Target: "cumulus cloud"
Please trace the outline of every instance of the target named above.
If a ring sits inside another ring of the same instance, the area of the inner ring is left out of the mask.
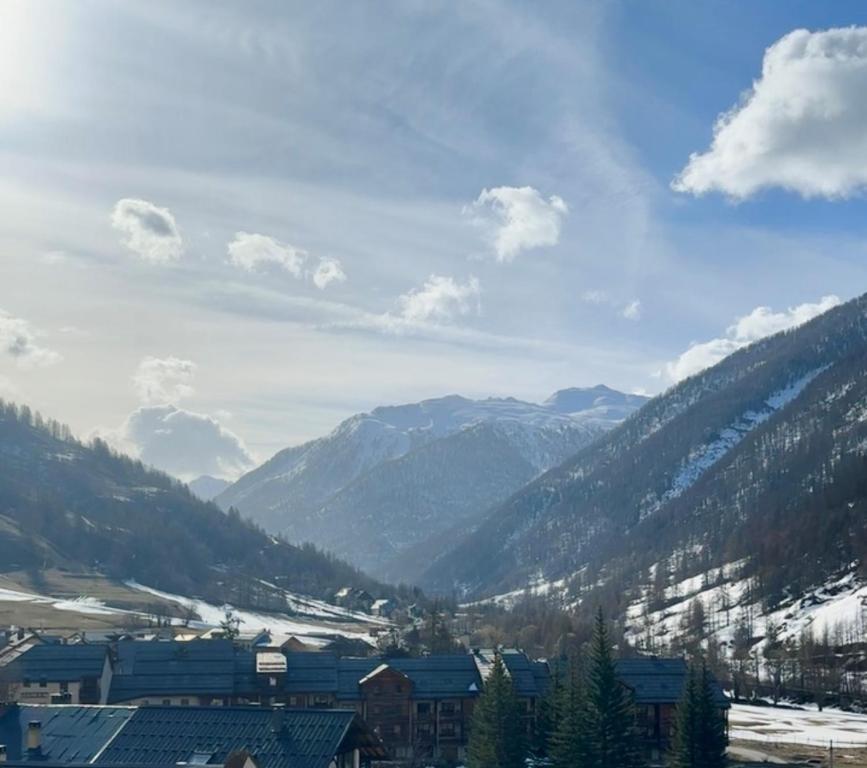
[[[37,341],[37,334],[27,321],[0,310],[0,353],[10,355],[19,367],[35,367],[53,365],[62,359],[58,353],[48,348],[41,346]]]
[[[498,262],[510,262],[523,251],[544,246],[553,246],[559,242],[562,220],[568,212],[568,207],[562,198],[552,194],[547,200],[532,186],[519,187],[500,187],[483,190],[473,204],[465,208],[464,212],[472,216],[475,222],[485,229],[491,241]]]
[[[142,406],[133,411],[118,430],[100,435],[119,448],[139,458],[145,463],[167,472],[183,480],[190,480],[204,474],[233,479],[254,465],[254,458],[241,439],[210,416],[182,409],[170,404],[154,406]]]
[[[747,198],[763,188],[780,187],[808,197],[835,198],[849,196],[867,186],[867,99],[867,27],[848,27],[816,32],[799,29],[788,34],[766,49],[761,76],[738,104],[718,118],[711,147],[704,153],[694,153],[672,185],[675,190],[697,194],[718,191],[737,199]]]
[[[228,245],[227,250],[230,263],[248,271],[255,271],[270,266],[276,266],[288,272],[297,278],[302,277],[305,263],[308,257],[307,252],[294,246],[280,242],[270,236],[242,231],[235,234],[234,238]]]
[[[143,358],[132,377],[133,387],[139,398],[144,404],[164,404],[178,401],[195,393],[192,384],[196,369],[195,362],[174,357],[158,358],[150,356]]]
[[[640,300],[633,300],[624,307],[621,314],[624,318],[635,321],[639,320],[641,318],[642,310],[642,306]]]
[[[832,295],[822,297],[817,303],[805,303],[781,312],[773,312],[769,307],[763,306],[758,307],[748,314],[738,319],[727,329],[724,337],[692,345],[674,361],[666,364],[666,372],[669,378],[676,382],[695,374],[717,363],[730,354],[764,337],[799,326],[841,303],[839,297]]]
[[[480,284],[477,278],[472,276],[464,283],[460,283],[452,277],[446,276],[431,275],[420,288],[414,289],[398,298],[401,319],[412,323],[449,321],[456,317],[479,311]]]
[[[334,282],[344,282],[347,278],[341,264],[337,259],[331,258],[322,258],[312,276],[313,282],[320,290],[324,289],[330,284]]]
[[[124,245],[143,259],[152,263],[168,263],[176,260],[181,256],[183,249],[183,242],[174,218],[169,210],[140,199],[125,198],[118,201],[113,210],[111,218],[112,226],[124,235]]]

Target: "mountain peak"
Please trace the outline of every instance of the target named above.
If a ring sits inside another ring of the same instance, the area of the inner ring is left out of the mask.
[[[544,402],[545,406],[560,413],[574,413],[602,407],[621,407],[628,406],[633,408],[638,407],[649,399],[645,396],[624,393],[601,384],[590,387],[575,387],[563,389],[556,392]]]

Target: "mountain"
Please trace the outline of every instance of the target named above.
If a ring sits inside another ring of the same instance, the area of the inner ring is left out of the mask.
[[[718,577],[750,584],[750,596],[768,609],[787,604],[840,579],[859,585],[867,544],[867,296],[831,310],[797,329],[757,342],[652,400],[630,419],[490,510],[476,528],[428,568],[421,585],[477,597],[530,588],[537,593],[557,591],[568,605],[604,603],[626,610],[628,602],[654,588],[661,596],[656,608],[666,608],[667,590],[694,577],[692,590]]]
[[[310,541],[347,559],[376,576],[394,581],[414,581],[426,561],[445,547],[444,533],[475,522],[479,514],[546,470],[567,458],[636,411],[647,399],[599,386],[558,392],[541,405],[509,399],[472,400],[455,395],[408,405],[384,407],[346,419],[328,436],[282,451],[235,483],[215,499],[225,510],[233,506],[268,530],[283,532],[292,541]]]
[[[97,571],[116,579],[132,579],[157,589],[242,606],[267,607],[271,583],[306,595],[323,596],[348,583],[380,592],[391,593],[346,564],[309,546],[298,548],[265,533],[235,513],[226,514],[215,505],[199,500],[180,482],[110,450],[102,440],[86,445],[74,439],[67,428],[32,413],[29,408],[0,401],[0,571],[27,571],[35,573],[51,567],[82,571]]]
[[[203,475],[187,483],[189,488],[195,496],[205,501],[211,501],[231,485],[230,481],[208,475]]]

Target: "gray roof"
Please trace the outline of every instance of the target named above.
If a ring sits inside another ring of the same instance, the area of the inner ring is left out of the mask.
[[[12,705],[0,714],[0,743],[7,747],[7,761],[26,761],[28,756],[25,736],[29,721],[41,722],[41,752],[38,762],[77,763],[89,763],[135,712],[135,708],[67,705]]]
[[[15,680],[43,680],[55,682],[69,682],[91,677],[101,677],[109,647],[104,644],[75,644],[69,645],[57,643],[35,645],[9,664],[3,675]]]
[[[93,764],[103,766],[174,766],[180,762],[190,762],[194,755],[200,764],[222,764],[231,752],[245,748],[263,768],[327,768],[333,756],[359,745],[371,756],[383,756],[378,741],[351,710],[288,710],[283,713],[283,729],[277,732],[272,726],[272,711],[267,709],[231,707],[141,707]]]
[[[230,640],[195,640],[186,642],[140,641],[122,641],[117,644],[117,656],[109,694],[109,704],[142,698],[189,694],[201,696],[232,696],[236,690],[236,657],[238,653]],[[253,661],[248,652],[246,657]]]
[[[640,704],[657,703],[676,703],[680,700],[688,674],[687,662],[681,658],[636,657],[616,661],[618,679],[633,691],[636,703]],[[720,707],[728,707],[729,703],[717,681],[713,679],[714,697]]]

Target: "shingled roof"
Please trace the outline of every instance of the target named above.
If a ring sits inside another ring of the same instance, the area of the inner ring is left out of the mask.
[[[280,724],[275,724],[273,711],[265,709],[232,707],[142,707],[93,763],[99,766],[173,766],[186,761],[206,765],[222,765],[232,752],[243,749],[250,753],[261,768],[327,768],[335,755],[358,747],[366,757],[383,758],[385,754],[378,739],[352,710],[288,710],[279,714]]]

